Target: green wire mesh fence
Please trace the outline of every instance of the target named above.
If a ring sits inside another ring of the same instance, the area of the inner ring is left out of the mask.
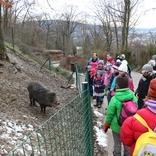
[[[80,93],[81,91],[82,93],[82,84],[81,86],[82,82],[87,81],[88,83],[88,71],[83,67],[78,66],[80,65],[75,64],[76,72],[76,86]]]
[[[37,129],[30,134],[25,140],[9,153],[8,156],[64,156],[93,156],[94,154],[93,132],[92,117],[92,112],[90,102],[90,97],[87,82],[83,82],[82,85],[82,94],[81,94],[76,97],[55,114],[48,120],[44,123]]]

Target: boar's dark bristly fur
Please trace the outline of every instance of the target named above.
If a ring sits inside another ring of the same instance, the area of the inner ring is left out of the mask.
[[[28,89],[30,101],[30,105],[35,106],[35,101],[39,103],[41,108],[41,114],[44,110],[44,114],[46,111],[46,107],[51,107],[55,104],[57,104],[56,93],[51,91],[41,84],[42,83],[36,82],[32,82],[28,85],[27,89]]]

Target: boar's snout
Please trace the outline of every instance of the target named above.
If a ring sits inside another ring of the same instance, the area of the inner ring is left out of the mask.
[[[55,101],[51,103],[50,102],[48,106],[50,107],[54,106],[54,107],[60,104],[61,103],[59,103],[56,101]]]

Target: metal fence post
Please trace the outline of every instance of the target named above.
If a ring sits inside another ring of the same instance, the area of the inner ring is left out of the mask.
[[[49,67],[50,71],[54,70],[52,68],[52,62],[50,56],[49,59]]]
[[[82,82],[82,90],[84,109],[84,116],[85,132],[85,141],[86,149],[85,147],[86,151],[86,156],[93,156],[94,154],[94,147],[93,132],[92,116],[92,111],[90,101],[89,91],[88,86],[88,82]]]

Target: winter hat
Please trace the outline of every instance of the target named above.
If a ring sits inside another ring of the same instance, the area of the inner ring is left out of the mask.
[[[91,72],[90,78],[91,78],[96,74],[96,70],[93,68],[92,67]]]
[[[116,82],[116,89],[128,88],[129,84],[129,80],[128,76],[124,73],[121,74],[120,73],[117,77]]]
[[[100,70],[99,70],[95,73],[97,74],[95,75],[100,74],[100,77],[103,76],[103,72]]]
[[[120,62],[116,62],[113,64],[113,68],[118,70],[118,69],[121,64]]]
[[[110,71],[111,70],[111,66],[106,66],[105,69],[105,71]]]
[[[156,78],[155,78],[151,80],[150,83],[147,96],[148,99],[152,99],[156,100]]]
[[[128,73],[126,72],[128,72],[128,68],[127,65],[122,63],[119,67],[118,70],[124,72]]]
[[[93,69],[92,68],[92,66],[88,65],[87,68],[89,70]]]
[[[153,55],[152,57],[153,58],[151,59],[156,61],[156,55]]]
[[[153,67],[149,64],[145,64],[142,68],[142,70],[144,70],[148,72],[148,73],[152,73],[153,69]]]
[[[147,63],[150,64],[153,68],[156,64],[155,60],[151,60]]]
[[[118,60],[122,61],[124,60],[124,57],[121,55],[120,55],[116,57],[118,58],[116,59],[120,59]]]
[[[98,62],[98,66],[100,64],[104,65],[104,61],[103,60],[99,60]]]
[[[121,54],[121,57],[122,55],[124,60],[125,58],[125,54]]]

